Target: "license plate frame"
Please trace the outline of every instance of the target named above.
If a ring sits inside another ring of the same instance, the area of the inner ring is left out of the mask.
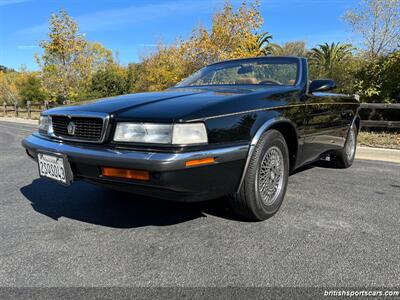
[[[50,152],[45,151],[41,151],[37,153],[37,160],[38,170],[40,177],[45,178],[57,183],[65,186],[69,186],[73,181],[73,174],[68,158],[65,154]],[[50,176],[46,176],[41,170],[40,163],[43,158],[44,160],[46,156],[55,159],[62,159],[62,163],[64,170],[64,176],[65,180],[62,180],[54,178]]]

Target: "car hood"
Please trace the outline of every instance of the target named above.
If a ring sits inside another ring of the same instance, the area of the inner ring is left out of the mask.
[[[77,105],[69,105],[49,110],[48,114],[64,112],[94,112],[107,113],[119,120],[156,121],[164,122],[171,121],[182,121],[195,119],[254,108],[255,107],[246,107],[246,103],[250,103],[253,101],[243,101],[243,98],[251,94],[255,96],[260,94],[259,89],[245,88],[238,88],[226,88],[204,89],[197,88],[189,89],[176,88],[160,92],[150,92],[125,95],[84,102]],[[283,89],[287,89],[287,87],[263,89],[263,99],[269,95],[274,105],[278,103],[273,95],[281,93]],[[266,105],[265,100],[262,105]],[[233,102],[231,106],[228,102]]]

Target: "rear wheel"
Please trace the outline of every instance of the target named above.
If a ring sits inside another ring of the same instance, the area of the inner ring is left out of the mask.
[[[339,168],[348,168],[353,164],[355,156],[357,143],[357,128],[354,124],[349,129],[346,141],[344,146],[343,149],[342,149],[331,154],[330,158],[333,166]]]
[[[264,220],[275,214],[281,205],[285,194],[288,180],[289,170],[289,157],[288,150],[285,139],[279,131],[275,130],[269,130],[263,134],[255,148],[246,172],[244,181],[238,193],[231,196],[231,206],[235,213],[247,219],[259,221]]]

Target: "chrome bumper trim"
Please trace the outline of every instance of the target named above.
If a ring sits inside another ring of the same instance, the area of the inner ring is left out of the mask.
[[[168,171],[192,168],[185,166],[185,162],[189,160],[199,159],[209,157],[215,157],[215,164],[238,160],[245,159],[249,149],[248,145],[235,146],[208,150],[180,153],[166,153],[130,150],[113,149],[102,146],[86,145],[76,145],[68,144],[58,141],[51,141],[43,138],[33,133],[32,135],[23,140],[22,144],[26,149],[36,153],[41,151],[65,154],[71,162],[81,162],[86,164],[111,166],[129,168],[143,169],[151,171]]]

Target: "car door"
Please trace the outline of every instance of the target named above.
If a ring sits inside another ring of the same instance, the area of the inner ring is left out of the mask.
[[[309,162],[317,159],[323,154],[332,150],[341,149],[344,145],[347,125],[344,123],[343,108],[340,103],[340,95],[317,92],[307,95],[305,102],[305,125],[303,152],[303,162]]]

